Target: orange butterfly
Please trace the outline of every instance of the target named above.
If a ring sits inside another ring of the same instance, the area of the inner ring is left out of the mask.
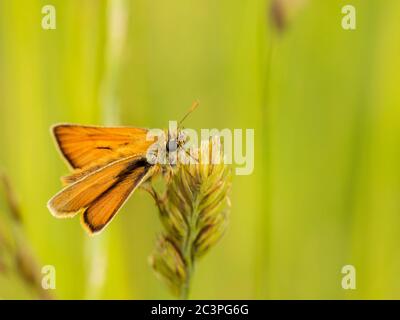
[[[162,171],[161,164],[151,164],[148,160],[146,155],[149,148],[156,143],[160,143],[167,153],[175,151],[185,143],[184,138],[173,138],[168,135],[168,141],[165,142],[158,138],[148,139],[148,129],[121,127],[101,127],[64,124],[54,126],[52,130],[57,144],[63,156],[73,170],[71,175],[62,179],[68,185],[53,197],[48,203],[48,208],[55,217],[60,218],[72,217],[82,212],[82,223],[86,230],[91,234],[99,232],[109,223],[134,190],[150,177]],[[193,106],[189,112],[195,110]]]

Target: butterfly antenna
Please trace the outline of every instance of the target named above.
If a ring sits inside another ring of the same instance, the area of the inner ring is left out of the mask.
[[[179,121],[178,126],[179,127],[181,127],[181,125],[186,118],[199,106],[199,101],[195,101],[192,105],[191,107],[181,120]]]

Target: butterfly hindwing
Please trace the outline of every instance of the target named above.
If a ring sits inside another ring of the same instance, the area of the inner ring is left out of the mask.
[[[87,228],[90,233],[95,233],[100,231],[107,225],[136,188],[146,179],[149,167],[147,166],[140,166],[126,173],[126,176],[122,178],[117,182],[103,194],[94,201],[91,204],[83,213],[82,220],[83,225]]]
[[[144,181],[148,172],[151,167],[143,156],[133,156],[118,160],[113,162],[97,170],[92,172],[66,187],[49,201],[48,206],[53,215],[60,217],[70,217],[75,215],[80,212],[83,212],[83,223],[91,233],[97,232],[103,229],[112,218],[136,187]]]

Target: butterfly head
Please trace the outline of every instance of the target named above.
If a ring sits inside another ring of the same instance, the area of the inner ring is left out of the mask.
[[[188,139],[187,135],[181,130],[179,130],[176,135],[171,135],[169,131],[168,134],[168,140],[166,144],[166,149],[167,153],[175,152],[183,148]]]

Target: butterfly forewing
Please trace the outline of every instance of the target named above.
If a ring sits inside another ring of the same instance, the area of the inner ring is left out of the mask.
[[[61,124],[53,127],[53,132],[58,145],[62,154],[73,169],[81,169],[96,165],[104,165],[113,161],[130,156],[140,155],[144,155],[149,147],[156,141],[152,139],[147,140],[147,129],[122,127],[102,127]]]

